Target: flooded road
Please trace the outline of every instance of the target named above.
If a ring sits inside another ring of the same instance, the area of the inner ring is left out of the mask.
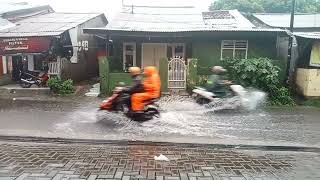
[[[51,137],[78,138],[88,138],[112,140],[121,140],[125,139],[130,140],[147,140],[158,141],[212,143],[227,144],[283,145],[314,146],[320,147],[320,113],[319,109],[301,107],[289,108],[262,108],[252,111],[229,110],[217,112],[194,103],[190,98],[172,97],[168,98],[164,98],[159,102],[162,110],[161,117],[141,123],[132,121],[124,116],[120,113],[111,113],[104,111],[97,111],[97,106],[101,100],[93,98],[85,98],[75,102],[46,102],[18,101],[1,101],[0,115],[0,135],[7,135],[34,136]]]

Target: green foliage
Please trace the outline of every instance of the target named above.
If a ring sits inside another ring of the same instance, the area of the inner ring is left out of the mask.
[[[70,79],[64,81],[60,79],[57,77],[53,77],[48,80],[48,85],[52,91],[56,94],[63,94],[61,95],[68,94],[72,94],[74,92],[73,81]]]
[[[228,10],[233,9],[237,9],[242,12],[249,13],[287,13],[291,12],[291,8],[292,0],[238,0],[217,0],[210,6],[209,10],[219,10],[224,9]],[[319,13],[320,11],[320,3],[317,3],[317,0],[296,0],[296,12],[307,13]]]
[[[311,106],[320,108],[320,98],[312,98],[308,99],[305,101],[303,103],[304,106]]]
[[[274,65],[271,59],[265,58],[255,58],[251,59],[229,59],[223,60],[224,67],[228,70],[228,74],[229,78],[233,80],[237,83],[242,85],[246,87],[252,87],[260,89],[268,93],[272,105],[293,105],[294,101],[291,96],[289,90],[285,87],[281,86],[279,79],[279,75],[280,69],[278,66]]]
[[[270,104],[276,106],[281,106],[285,105],[287,106],[291,106],[295,105],[295,102],[290,93],[289,89],[285,87],[277,87],[273,86],[275,87],[270,87],[269,92]]]
[[[268,90],[268,86],[264,86],[267,84],[274,85],[279,83],[279,74],[280,68],[274,65],[273,65],[271,60],[267,58],[255,58],[251,59],[229,59],[223,60],[223,63],[226,69],[228,70],[230,78],[237,81],[237,83],[241,84],[245,86],[252,86],[261,88],[265,91]]]

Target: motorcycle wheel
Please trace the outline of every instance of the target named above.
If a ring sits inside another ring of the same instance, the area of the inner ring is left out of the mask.
[[[23,88],[30,88],[32,85],[33,84],[22,82],[21,81],[20,86]]]
[[[124,113],[128,113],[129,112],[129,108],[126,104],[120,103],[122,104],[118,104],[116,107],[117,112],[118,111],[122,111]]]
[[[196,104],[197,103],[201,105],[202,105],[210,103],[210,100],[203,98],[199,98],[196,100]]]

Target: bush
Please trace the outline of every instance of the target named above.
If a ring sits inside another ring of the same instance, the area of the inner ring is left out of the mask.
[[[281,88],[275,87],[274,87],[270,89],[268,93],[269,93],[269,97],[271,101],[270,102],[271,105],[280,106],[284,105],[288,106],[292,106],[295,105],[295,102],[290,93],[289,89],[285,87],[279,87]]]
[[[70,79],[69,79],[65,81],[62,80],[57,77],[53,77],[48,80],[48,85],[52,91],[56,94],[72,94],[74,92],[73,81]]]
[[[265,58],[255,58],[251,59],[229,59],[223,60],[223,64],[228,71],[228,75],[230,79],[234,80],[235,82],[247,87],[248,86],[254,87],[263,90],[269,94],[270,102],[273,105],[295,105],[294,101],[288,89],[280,84],[279,78],[280,80],[279,74],[281,69],[277,66],[273,64],[271,59]]]

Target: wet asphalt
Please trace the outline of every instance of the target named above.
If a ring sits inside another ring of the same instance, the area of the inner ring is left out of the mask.
[[[194,143],[237,144],[271,145],[284,146],[290,145],[299,146],[320,147],[320,110],[315,108],[303,107],[294,107],[272,108],[261,107],[257,109],[249,111],[235,109],[215,112],[197,104],[187,97],[170,97],[164,98],[159,102],[161,107],[161,117],[144,122],[135,122],[125,117],[120,113],[112,113],[104,111],[98,111],[97,108],[102,99],[96,98],[87,98],[83,97],[76,100],[68,101],[45,101],[19,100],[0,100],[0,135],[52,137],[86,139],[123,140],[139,140]]]

